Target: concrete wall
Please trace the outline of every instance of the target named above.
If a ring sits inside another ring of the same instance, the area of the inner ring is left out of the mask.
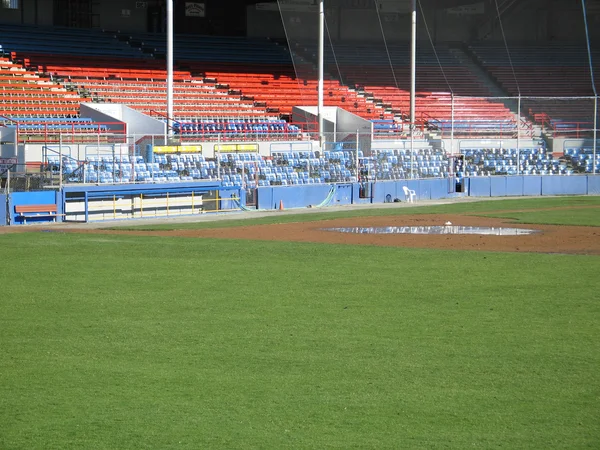
[[[51,0],[20,0],[21,8],[15,10],[11,9],[4,9],[0,7],[0,22],[18,24],[45,25],[53,25],[53,4]]]
[[[136,8],[136,0],[121,0],[119,1],[104,1],[100,2],[100,28],[111,30],[126,30],[130,32],[145,32],[147,24],[147,10]],[[124,15],[122,10],[127,10],[131,13],[128,15]]]
[[[359,149],[363,151],[364,154],[370,154],[372,139],[371,140],[373,126],[371,122],[360,117],[343,109],[338,108],[337,117],[337,125],[336,142],[342,142],[347,140],[356,141],[356,132],[359,131]]]

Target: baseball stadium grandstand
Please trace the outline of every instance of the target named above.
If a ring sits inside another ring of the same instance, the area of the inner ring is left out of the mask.
[[[242,449],[600,449],[600,159],[598,155],[598,96],[600,69],[600,0],[0,0],[0,450],[101,449]]]
[[[469,178],[500,176],[566,176],[595,174],[600,167],[596,152],[597,110],[598,30],[588,24],[599,15],[598,2],[566,7],[539,1],[474,3],[458,0],[412,4],[407,1],[319,2],[301,0],[272,2],[236,2],[236,21],[225,20],[231,12],[216,3],[148,1],[117,4],[91,0],[55,1],[45,5],[15,1],[3,2],[0,20],[0,170],[3,189],[61,191],[64,186],[127,185],[147,184],[175,189],[177,183],[205,184],[231,190],[237,197],[260,198],[260,188],[348,183],[373,196],[375,183],[446,179],[449,195],[468,195]],[[63,194],[58,208],[63,211],[68,204]],[[560,26],[563,15],[569,18],[570,27]],[[6,216],[18,223],[14,208]],[[542,2],[547,12],[537,14]]]

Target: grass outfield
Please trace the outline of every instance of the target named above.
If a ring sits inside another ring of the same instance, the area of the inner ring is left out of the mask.
[[[0,449],[262,448],[598,448],[600,444],[600,309],[598,285],[600,258],[592,256],[443,251],[343,245],[59,233],[0,234],[3,264],[0,274]],[[529,210],[542,220],[549,203],[498,201],[465,205],[471,213],[514,215],[513,210]],[[572,199],[578,206],[598,205],[598,198]],[[599,224],[598,212],[577,221],[587,225]],[[414,214],[415,207],[395,211]],[[568,210],[569,215],[589,209]]]

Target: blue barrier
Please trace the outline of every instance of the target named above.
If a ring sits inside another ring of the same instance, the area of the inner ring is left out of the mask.
[[[522,196],[524,191],[523,187],[524,183],[523,177],[519,176],[506,176],[505,179],[505,196]]]
[[[453,183],[453,180],[445,179],[431,179],[433,180],[428,180],[430,185],[430,197],[433,201],[433,199],[440,199],[449,197],[449,183]]]
[[[7,207],[7,196],[4,194],[0,194],[0,226],[8,225],[7,224],[7,213],[6,215]]]
[[[523,176],[523,191],[522,195],[527,196],[538,196],[542,195],[542,181],[541,176]]]
[[[333,199],[333,205],[345,205],[353,203],[353,195],[352,182],[347,184],[336,184],[336,190],[335,195]]]
[[[506,177],[502,176],[496,177],[490,177],[490,197],[503,197],[507,195]]]
[[[424,200],[450,198],[465,195],[476,197],[529,196],[552,195],[600,195],[600,175],[564,176],[505,176],[464,178],[462,181],[467,193],[449,193],[449,184],[453,180],[432,178],[428,179],[369,182],[372,194],[367,198],[360,198],[361,183],[348,183],[258,187],[257,192],[257,209],[270,210],[279,209],[280,203],[286,208],[297,208],[368,203],[383,203],[396,200],[406,201],[403,186],[416,191],[417,201]],[[0,225],[22,223],[22,218],[18,218],[14,212],[15,206],[37,204],[56,204],[58,214],[62,213],[66,199],[77,200],[100,199],[115,196],[123,196],[141,194],[150,196],[167,193],[206,192],[219,190],[220,210],[238,209],[240,203],[245,205],[245,192],[237,188],[223,188],[218,181],[201,183],[173,183],[152,185],[136,184],[129,185],[75,186],[66,186],[61,193],[46,191],[15,193],[8,195],[8,211],[4,206],[7,200],[7,195],[0,195]],[[49,217],[31,218],[27,221],[49,221]]]
[[[284,208],[297,208],[318,205],[324,201],[330,192],[332,185],[326,184],[318,185],[278,186],[258,187],[258,209],[278,209],[281,201]],[[350,204],[352,197],[352,186],[348,183],[346,188],[336,191],[332,204]],[[345,198],[349,195],[349,199]]]
[[[53,191],[35,191],[31,192],[16,192],[9,195],[9,215],[11,224],[23,224],[23,217],[20,217],[15,214],[15,206],[26,205],[51,204],[60,205],[56,207],[58,215],[62,213],[60,202],[56,202],[60,193]],[[27,217],[27,223],[40,222],[46,222],[53,221],[53,218],[46,216],[42,216],[38,217]]]
[[[491,197],[491,184],[490,177],[475,177],[470,179],[470,183],[468,193],[469,196],[478,197]]]
[[[587,194],[592,195],[600,195],[600,175],[589,175],[587,176],[588,180],[588,190]]]
[[[585,195],[588,193],[587,184],[588,176],[566,176],[562,177],[552,176],[542,176],[542,195]]]
[[[389,201],[393,202],[397,198],[404,200],[404,195],[398,193],[398,187],[399,183],[392,181],[382,181],[380,182],[372,183],[372,203],[384,203]],[[368,199],[361,199],[367,201],[361,201],[362,203],[371,202],[370,198]]]

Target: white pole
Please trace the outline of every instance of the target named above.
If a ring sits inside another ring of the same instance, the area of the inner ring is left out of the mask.
[[[167,0],[167,121],[168,135],[172,137],[173,131],[172,125],[173,113],[173,0]]]
[[[411,16],[411,21],[412,25],[411,30],[411,57],[410,91],[410,128],[411,150],[411,178],[414,178],[413,159],[414,161],[414,132],[416,120],[415,114],[416,96],[416,39],[417,19],[416,0],[411,0],[411,7],[412,11]]]
[[[359,176],[359,129],[357,129],[356,136],[356,177],[358,183],[360,177]]]
[[[14,157],[17,158],[18,158],[18,144],[19,126],[19,122],[16,122],[14,138]]]
[[[521,97],[519,94],[518,101],[517,122],[517,151],[518,159],[520,159],[520,133],[521,111]],[[519,173],[519,167],[520,161],[518,161],[517,168],[517,176]]]
[[[416,75],[416,41],[417,21],[416,0],[412,0],[412,11],[411,20],[412,24],[411,33],[411,53],[410,68],[411,72],[410,77],[410,114],[411,130],[415,123],[415,119]]]
[[[598,105],[598,98],[596,94],[595,98],[594,105],[593,136],[593,166],[592,173],[596,175],[596,168],[597,140],[597,127]]]
[[[219,181],[221,181],[220,162],[220,156],[219,158],[220,152],[220,134],[218,134],[217,137],[217,149],[215,152],[216,157],[217,173],[217,177]]]
[[[588,25],[587,16],[586,5],[585,0],[581,0],[586,37],[587,51],[590,73],[591,84],[595,99],[594,108],[594,116],[593,121],[594,125],[593,136],[593,169],[592,173],[595,174],[596,161],[597,133],[597,97],[598,97],[595,80],[594,71],[594,67],[592,59],[592,53],[590,45],[589,29]]]
[[[62,189],[63,180],[63,170],[62,149],[62,132],[59,132],[59,189],[63,190]]]
[[[454,118],[455,110],[454,99],[454,95],[452,91],[451,96],[451,151],[450,149],[451,154],[454,154]]]
[[[319,23],[318,27],[319,31],[318,40],[318,92],[318,122],[319,136],[320,150],[323,151],[324,138],[323,129],[323,125],[324,81],[324,0],[319,0]]]

